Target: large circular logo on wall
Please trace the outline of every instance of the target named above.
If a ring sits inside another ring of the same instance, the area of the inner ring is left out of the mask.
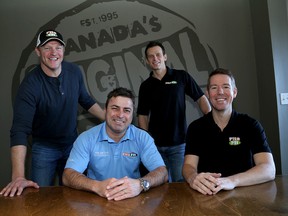
[[[157,3],[147,0],[129,0],[125,1],[121,0],[88,0],[83,3],[73,8],[58,15],[46,24],[39,28],[31,42],[23,51],[13,78],[12,94],[13,100],[18,87],[24,76],[39,62],[34,52],[37,33],[46,29],[54,29],[60,32],[63,36],[66,43],[65,60],[76,63],[81,67],[87,89],[100,105],[104,106],[107,95],[114,88],[120,86],[130,88],[138,97],[138,92],[141,82],[149,77],[149,69],[146,65],[144,51],[145,47],[150,40],[157,40],[162,42],[165,47],[168,56],[167,65],[173,68],[183,69],[189,72],[201,87],[205,87],[207,80],[209,70],[210,71],[218,65],[217,60],[212,48],[206,43],[201,41],[196,32],[196,28],[191,21]],[[79,124],[80,128],[84,129],[91,125],[91,117],[83,110],[79,110]],[[199,113],[198,108],[187,98],[188,119],[195,119]]]

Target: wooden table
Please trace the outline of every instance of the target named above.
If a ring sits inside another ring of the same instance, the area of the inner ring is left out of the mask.
[[[247,216],[254,215],[268,216],[281,215],[288,215],[288,176],[278,176],[275,181],[248,187],[237,188],[231,191],[221,191],[217,194],[213,196],[205,196],[189,188],[186,183],[175,183],[165,184],[156,188],[152,188],[147,193],[142,193],[137,197],[121,201],[109,201],[97,195],[84,191],[80,191],[66,187],[44,187],[37,189],[27,188],[21,196],[11,198],[0,196],[0,216],[24,216],[29,215],[38,216],[55,215],[64,216],[68,215],[71,216],[78,215],[82,216],[97,215],[123,215],[140,216],[159,215],[163,216],[170,215],[176,216],[187,215],[191,216],[195,215],[199,216],[206,215],[227,215],[231,216],[236,215],[243,215]]]

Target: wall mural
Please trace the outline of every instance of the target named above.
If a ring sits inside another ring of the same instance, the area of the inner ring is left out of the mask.
[[[116,87],[121,86],[129,88],[138,96],[138,92],[141,82],[149,76],[150,71],[146,64],[145,59],[144,50],[147,43],[152,40],[159,40],[165,46],[168,58],[167,65],[173,68],[183,69],[189,72],[202,88],[204,89],[207,82],[208,73],[218,65],[216,56],[212,48],[198,37],[195,26],[191,21],[160,4],[147,0],[88,0],[58,15],[47,23],[40,27],[31,41],[23,51],[20,58],[13,78],[12,91],[12,102],[19,86],[24,76],[39,62],[34,52],[35,45],[38,32],[47,29],[54,29],[60,32],[63,36],[66,43],[65,60],[76,63],[81,67],[88,91],[98,102],[103,108],[108,93]],[[92,116],[83,110],[79,109],[79,130],[83,131],[97,123]],[[193,102],[187,99],[187,119],[196,119],[200,114],[198,109]]]

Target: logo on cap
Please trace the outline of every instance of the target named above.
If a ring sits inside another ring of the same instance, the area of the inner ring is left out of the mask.
[[[46,37],[58,37],[57,33],[54,31],[47,31],[46,33]]]
[[[46,30],[48,31],[43,31],[39,33],[37,40],[36,48],[37,47],[42,46],[49,41],[53,40],[57,40],[58,41],[64,46],[65,46],[65,44],[63,40],[63,38],[61,34],[55,31],[51,30]]]

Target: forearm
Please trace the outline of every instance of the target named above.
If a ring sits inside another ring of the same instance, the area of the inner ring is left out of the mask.
[[[252,185],[261,183],[269,181],[274,179],[275,177],[276,170],[272,154],[263,152],[262,153],[258,153],[253,156],[255,162],[255,166],[248,170],[244,172],[230,176],[228,178],[235,186],[236,187]]]
[[[191,166],[187,164],[185,164],[183,165],[182,174],[184,178],[189,184],[193,182],[197,175],[197,170]]]
[[[148,116],[143,115],[139,115],[138,118],[138,126],[143,129],[147,131],[148,131],[148,123],[149,119],[148,121]]]
[[[158,168],[150,172],[146,175],[143,178],[149,181],[151,187],[155,187],[164,183],[167,182],[168,178],[168,173],[166,167],[162,166],[163,167],[158,167]]]
[[[68,168],[69,169],[65,169],[63,175],[62,180],[63,178],[63,184],[69,187],[74,188],[79,190],[83,190],[97,193],[97,181],[90,179],[83,174],[76,171]]]
[[[258,184],[266,182],[274,179],[275,177],[275,167],[269,164],[261,164],[256,166],[255,166],[247,171],[242,173],[236,174],[228,177],[229,180],[232,181],[236,188],[237,187],[246,186]]]
[[[105,113],[103,109],[96,103],[88,110],[88,112],[98,118],[99,120],[104,121],[105,119]]]
[[[12,181],[13,181],[18,178],[25,178],[25,161],[27,149],[28,148],[24,145],[18,145],[16,146],[12,146],[11,149],[11,153],[12,171]]]
[[[206,114],[211,111],[211,107],[209,101],[205,95],[203,95],[203,96],[199,98],[197,102],[202,113],[205,114]]]

